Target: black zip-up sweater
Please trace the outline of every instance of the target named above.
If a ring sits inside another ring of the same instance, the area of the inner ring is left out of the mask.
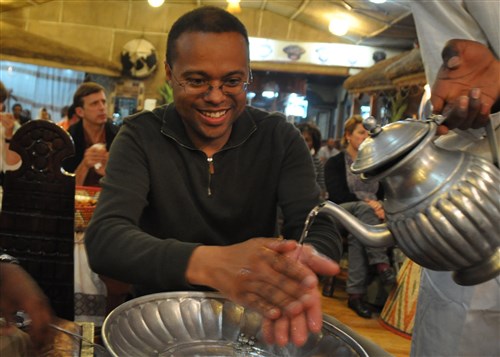
[[[299,239],[307,215],[319,202],[319,189],[315,182],[315,175],[310,154],[298,130],[279,113],[268,113],[248,106],[234,124],[231,135],[225,146],[210,159],[202,151],[195,148],[186,134],[182,120],[173,105],[134,115],[126,120],[112,145],[98,205],[86,233],[85,241],[91,268],[98,273],[134,284],[139,294],[194,289],[185,280],[185,273],[190,255],[197,245],[230,245],[256,237],[277,237],[277,205],[281,207],[284,220],[282,235],[288,239]],[[313,244],[318,251],[337,261],[340,257],[341,239],[331,218],[320,214],[316,219],[306,242]]]

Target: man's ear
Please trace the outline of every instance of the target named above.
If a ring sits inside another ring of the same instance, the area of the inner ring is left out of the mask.
[[[83,115],[84,111],[82,107],[76,107],[75,109],[75,113],[79,116],[77,117],[83,118]]]
[[[172,72],[170,67],[166,61],[165,62],[165,66],[166,80],[170,87],[172,87]]]

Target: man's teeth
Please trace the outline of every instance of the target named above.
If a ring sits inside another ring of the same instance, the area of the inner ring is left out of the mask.
[[[218,118],[223,116],[227,112],[225,109],[224,111],[212,112],[202,112],[203,115],[209,117],[214,118]]]

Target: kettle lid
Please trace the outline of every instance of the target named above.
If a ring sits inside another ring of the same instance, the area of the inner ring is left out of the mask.
[[[381,127],[377,124],[376,119],[371,116],[363,120],[363,126],[370,132],[370,136],[363,141],[359,148],[357,157],[351,167],[351,171],[356,174],[371,172],[397,160],[416,146],[426,135],[430,129],[429,123],[421,120],[409,119],[394,122]]]

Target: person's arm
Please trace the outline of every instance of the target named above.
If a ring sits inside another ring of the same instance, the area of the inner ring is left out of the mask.
[[[6,142],[6,151],[6,164],[11,167],[15,167],[21,160],[21,157],[15,152],[11,150],[10,149],[10,142]]]
[[[15,152],[10,149],[10,143],[14,134],[15,128],[15,120],[12,114],[8,113],[0,113],[0,123],[4,128],[4,138],[3,136],[4,143],[1,145],[5,145],[5,163],[9,166],[13,166],[17,164],[21,161],[21,157]]]
[[[4,318],[11,324],[0,328],[0,333],[11,333],[15,327],[12,323],[15,313],[19,311],[23,311],[27,313],[31,319],[31,323],[27,331],[28,332],[35,347],[38,349],[49,343],[52,332],[49,325],[54,318],[53,313],[50,307],[48,300],[36,283],[22,267],[14,263],[0,261],[0,316]]]
[[[187,290],[188,286],[180,284],[178,275],[180,268],[185,265],[189,255],[196,245],[181,242],[165,237],[156,237],[139,228],[141,217],[149,202],[150,177],[148,157],[143,148],[143,140],[136,132],[137,128],[134,123],[129,122],[124,125],[120,134],[115,137],[108,160],[106,174],[101,181],[102,190],[93,217],[86,231],[85,243],[88,254],[90,267],[97,273],[131,284],[153,287],[158,290]],[[175,270],[169,267],[176,266]]]

